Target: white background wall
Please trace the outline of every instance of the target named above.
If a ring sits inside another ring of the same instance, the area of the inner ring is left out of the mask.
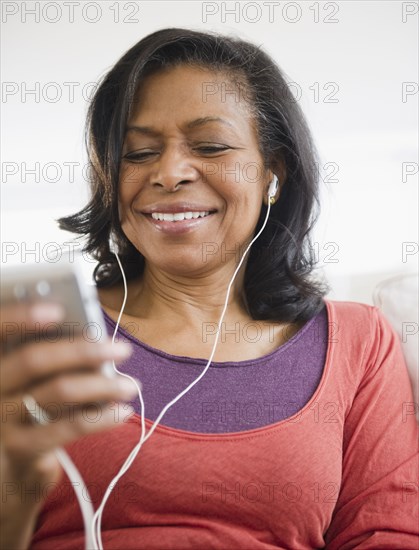
[[[2,222],[2,265],[46,259],[56,246],[69,240],[71,235],[58,230],[53,219],[80,209],[87,197],[87,183],[84,175],[83,122],[94,83],[132,45],[150,32],[170,25],[235,34],[261,45],[272,55],[294,84],[292,88],[307,117],[321,155],[323,170],[322,214],[314,235],[320,263],[333,288],[330,298],[371,302],[372,290],[377,282],[392,275],[416,271],[418,265],[417,166],[418,84],[418,2],[384,1],[346,1],[333,2],[200,2],[196,1],[2,2]]]

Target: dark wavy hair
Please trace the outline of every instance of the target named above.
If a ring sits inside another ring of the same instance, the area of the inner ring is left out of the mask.
[[[145,77],[164,68],[182,65],[199,66],[227,74],[230,79],[241,83],[248,92],[246,98],[252,111],[264,164],[274,170],[280,161],[285,168],[286,175],[278,202],[272,206],[268,223],[259,239],[253,244],[247,262],[244,281],[244,300],[252,319],[291,322],[309,320],[323,307],[323,297],[327,290],[326,285],[312,276],[315,263],[310,240],[310,232],[318,214],[318,168],[317,157],[303,113],[291,93],[284,77],[277,65],[260,47],[238,38],[180,28],[166,28],[148,35],[130,48],[103,78],[96,91],[88,110],[86,126],[86,143],[90,164],[91,199],[80,212],[57,220],[61,228],[87,237],[85,248],[98,262],[93,276],[98,287],[112,286],[121,280],[121,274],[115,257],[109,247],[109,235],[113,232],[120,258],[128,280],[142,275],[145,264],[144,257],[125,236],[119,223],[118,206],[118,182],[122,149],[127,121],[136,98],[136,93]],[[255,232],[259,230],[266,215],[266,206],[262,206]]]

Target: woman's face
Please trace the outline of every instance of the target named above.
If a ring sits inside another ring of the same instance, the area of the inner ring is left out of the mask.
[[[241,90],[221,74],[205,69],[181,66],[167,69],[146,78],[137,96],[132,115],[128,123],[123,148],[119,187],[119,206],[122,228],[126,236],[143,255],[147,264],[169,273],[188,276],[207,273],[229,262],[237,263],[253,234],[272,173],[264,170],[262,157],[258,147],[256,131]]]

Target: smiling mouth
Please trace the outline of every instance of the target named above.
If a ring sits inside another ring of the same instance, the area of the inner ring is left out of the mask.
[[[162,221],[175,222],[200,218],[206,217],[213,213],[209,211],[185,211],[187,212],[168,213],[152,212],[151,217],[155,220]]]

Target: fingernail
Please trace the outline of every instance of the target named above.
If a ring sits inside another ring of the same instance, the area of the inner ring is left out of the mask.
[[[63,319],[64,313],[64,308],[60,304],[54,303],[37,303],[30,308],[30,313],[33,320],[39,322],[48,322],[59,321]]]

